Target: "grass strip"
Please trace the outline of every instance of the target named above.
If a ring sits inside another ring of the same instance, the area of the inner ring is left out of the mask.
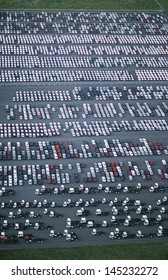
[[[0,259],[3,260],[64,260],[117,260],[115,259],[122,260],[164,260],[168,260],[168,242],[159,242],[155,243],[147,242],[149,243],[129,244],[121,244],[92,246],[80,247],[71,247],[53,248],[37,249],[33,249],[7,250],[0,250]]]
[[[159,5],[154,1],[156,0],[85,0],[81,1],[77,0],[33,0],[26,1],[28,0],[0,0],[0,9],[67,9],[78,9],[83,10],[81,9],[90,10],[94,9],[103,10],[153,10],[160,9]]]

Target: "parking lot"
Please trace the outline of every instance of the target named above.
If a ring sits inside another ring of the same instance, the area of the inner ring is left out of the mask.
[[[157,241],[168,237],[168,140],[168,69],[168,17],[162,13],[131,13],[102,12],[98,13],[80,12],[41,12],[5,11],[0,13],[0,163],[0,248],[17,248],[61,246],[84,246],[82,245],[140,242],[147,240]]]

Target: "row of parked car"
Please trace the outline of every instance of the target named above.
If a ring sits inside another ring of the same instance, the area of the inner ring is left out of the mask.
[[[128,195],[132,193],[136,194],[147,190],[152,193],[152,192],[165,193],[168,189],[168,185],[166,184],[156,182],[151,185],[147,186],[146,184],[139,183],[131,185],[127,185],[120,183],[113,185],[104,186],[103,184],[99,183],[97,186],[91,187],[84,186],[84,184],[80,184],[79,187],[67,187],[64,185],[59,186],[61,187],[56,187],[52,188],[42,184],[41,188],[36,188],[34,194],[36,196],[51,196],[52,194],[57,195],[73,195],[88,194],[95,195],[100,193],[104,195],[109,194],[118,194],[122,193]],[[86,200],[81,197],[73,202],[71,198],[66,199],[62,204],[63,207],[80,206],[86,206],[84,207],[92,206],[96,206],[101,203],[109,203],[109,199],[103,197],[101,201],[96,199],[96,197],[92,197],[90,200]],[[10,203],[2,202],[1,204],[1,208],[16,208],[16,207],[20,208],[24,207],[29,208],[30,206],[37,207],[42,207],[43,203],[28,203],[23,200],[14,204],[13,200],[11,200]],[[12,197],[16,195],[16,191],[13,189],[9,189],[5,187],[1,187],[0,194],[1,197]],[[166,195],[161,199],[157,199],[157,205],[163,205],[167,204],[167,197]],[[50,206],[53,207],[60,207],[61,205],[53,201]],[[128,196],[127,201],[128,205],[130,200]],[[116,196],[115,200],[118,202],[118,198]],[[0,217],[1,219],[5,216],[1,215]],[[33,200],[36,201],[38,200]]]
[[[135,70],[136,78],[137,76],[138,81],[166,81],[168,80],[168,74],[167,70],[161,69],[163,70],[158,69],[160,70]]]
[[[130,22],[120,24],[114,23],[108,23],[108,24],[96,22],[88,22],[83,24],[79,24],[75,22],[69,22],[67,21],[63,23],[61,22],[47,23],[49,22],[25,22],[27,23],[19,22],[13,22],[11,23],[7,22],[5,23],[1,22],[0,29],[0,34],[45,34],[49,33],[66,34],[66,33],[73,34],[112,34],[137,34],[141,35],[146,34],[150,34],[167,35],[168,31],[167,22],[166,24],[146,23],[148,24],[142,23],[128,23]]]
[[[70,162],[66,167],[62,164],[46,164],[42,165],[38,164],[18,165],[8,165],[0,166],[0,185],[1,187],[22,185],[26,184],[31,185],[39,185],[45,183],[57,185],[62,184],[77,183],[81,182],[92,183],[99,181],[105,183],[109,183],[114,182],[119,180],[120,182],[126,179],[132,181],[139,177],[144,180],[150,180],[157,174],[161,180],[168,179],[168,172],[167,161],[163,158],[161,166],[153,167],[155,163],[151,160],[145,160],[145,168],[140,167],[136,162],[128,161],[127,165],[122,162],[104,162],[92,163],[89,167],[82,163],[76,163],[76,166],[73,166]]]
[[[162,15],[164,14],[159,14],[158,17],[154,14],[152,15],[148,13],[144,14],[136,13],[126,16],[125,18],[123,14],[101,12],[97,13],[91,13],[82,12],[78,13],[65,13],[60,15],[59,13],[46,13],[45,16],[41,14],[37,18],[37,14],[27,13],[20,15],[10,13],[10,15],[4,14],[1,16],[2,20],[1,22],[0,29],[1,34],[25,34],[23,33],[33,34],[40,33],[44,34],[54,32],[59,34],[66,33],[74,34],[72,33],[90,34],[94,33],[95,34],[138,34],[167,34],[167,18]]]
[[[84,111],[84,115],[82,114],[83,118],[87,116],[92,115],[92,117],[105,118],[124,117],[126,117],[127,112],[131,117],[147,117],[151,116],[152,117],[157,116],[161,117],[161,116],[165,117],[168,110],[167,111],[168,106],[165,102],[160,104],[154,105],[153,103],[151,106],[150,102],[139,102],[133,103],[129,102],[123,103],[122,102],[115,104],[111,102],[109,103],[102,102],[104,103],[95,103],[94,105],[91,103],[84,103],[83,105]]]
[[[93,82],[97,81],[98,82],[103,81],[101,82],[110,81],[132,81],[136,80],[141,81],[168,81],[168,71],[165,69],[159,69],[157,70],[135,70],[135,73],[133,70],[129,72],[128,70],[118,70],[114,71],[110,70],[98,70],[100,71],[92,70],[75,70],[77,71],[69,70],[59,70],[61,71],[53,70],[46,70],[42,71],[38,70],[1,70],[0,74],[0,82],[4,83],[7,82],[13,83],[11,82],[75,82],[82,81]]]
[[[32,138],[40,137],[60,136],[61,125],[59,122],[49,123],[49,125],[43,122],[44,123],[20,123],[12,124],[6,123],[0,124],[0,138],[4,138],[27,137],[34,137]]]
[[[149,233],[143,232],[140,230],[134,233],[130,233],[130,231],[123,231],[118,228],[117,228],[113,231],[109,232],[108,234],[104,231],[98,230],[95,228],[92,229],[91,234],[93,236],[101,236],[108,235],[109,238],[113,240],[114,239],[119,239],[140,238],[167,237],[168,233],[168,229],[161,226],[159,226],[156,232],[154,231]],[[2,233],[0,243],[9,244],[15,244],[19,243],[20,244],[24,244],[23,241],[28,244],[39,243],[45,243],[47,240],[47,238],[43,238],[35,237],[34,235],[30,234],[26,234],[22,231],[18,231],[18,233],[14,235],[5,235],[3,231]],[[71,230],[65,229],[63,233],[57,232],[53,230],[50,230],[50,235],[48,235],[52,238],[59,238],[64,237],[64,240],[71,242],[76,241],[76,242],[80,240],[78,236],[75,232]]]
[[[120,12],[121,13],[115,12],[90,12],[88,11],[72,12],[66,11],[68,12],[47,12],[17,11],[0,11],[0,20],[7,22],[30,22],[34,21],[41,22],[72,22],[87,23],[90,21],[96,22],[96,21],[104,23],[114,22],[119,23],[135,22],[148,23],[152,22],[161,23],[167,23],[167,19],[163,13],[155,13],[143,12],[145,13],[131,12],[126,13]]]
[[[125,103],[119,103],[115,104],[111,102],[107,103],[103,102],[104,103],[94,103],[96,104],[88,103],[83,103],[83,107],[82,109],[77,106],[73,104],[67,105],[64,103],[59,106],[59,109],[56,110],[56,108],[51,106],[51,104],[47,104],[45,107],[41,105],[42,106],[36,106],[28,104],[20,105],[22,104],[12,106],[6,105],[7,120],[13,120],[19,118],[19,119],[30,120],[36,119],[43,120],[55,119],[55,117],[68,120],[69,119],[85,118],[89,117],[96,118],[103,118],[126,117],[127,113],[131,117],[166,117],[168,110],[168,106],[166,102],[159,103],[156,105],[152,104],[152,105],[148,102],[139,102],[133,103],[129,102]]]
[[[101,201],[96,201],[87,206],[85,201],[86,206],[79,209],[74,209],[76,213],[76,217],[79,217],[86,225],[86,220],[92,215],[94,219],[95,216],[100,217],[107,217],[112,222],[111,226],[116,226],[117,223],[126,226],[133,225],[135,220],[139,225],[144,223],[144,219],[146,223],[147,221],[146,226],[155,225],[163,221],[167,221],[166,215],[167,211],[166,206],[167,201],[163,206],[152,207],[152,205],[148,205],[142,206],[140,200],[133,201],[127,205],[121,207],[115,206],[113,200],[107,202],[106,211],[102,210],[101,205]],[[64,215],[60,212],[61,207],[75,207],[76,205],[69,202],[69,205],[65,200],[63,204],[59,206],[59,210],[55,211],[53,206],[49,206],[53,203],[44,200],[43,202],[37,201],[31,203],[26,202],[26,207],[29,203],[29,207],[25,208],[31,208],[32,206],[33,210],[28,211],[29,209],[25,212],[22,210],[25,206],[23,204],[21,209],[17,207],[17,202],[13,202],[13,208],[19,210],[15,211],[11,208],[6,217],[8,220],[3,220],[3,224],[0,224],[0,229],[3,230],[13,227],[16,229],[20,229],[20,223],[11,224],[11,219],[13,220],[21,217],[23,218],[22,214],[24,214],[24,218],[26,218],[25,226],[33,226],[30,222],[31,219],[39,219],[43,216],[39,212],[39,211],[50,218],[62,218]],[[72,228],[71,218],[67,218],[66,228]],[[122,220],[117,220],[120,215],[125,215],[127,216],[120,219]],[[156,217],[151,218],[149,214],[154,214]],[[35,208],[39,209],[37,213],[37,211],[33,209]],[[135,218],[134,213],[138,216]],[[92,222],[92,226],[90,224],[90,227],[94,226]],[[143,219],[140,219],[142,214]],[[103,200],[107,200],[104,197]],[[5,207],[1,207],[2,210]],[[78,226],[80,223],[78,220]],[[65,206],[66,202],[68,204]],[[135,204],[138,203],[138,205]],[[10,221],[10,223],[7,222]]]
[[[138,59],[144,60],[144,55],[151,57],[160,55],[165,57],[168,54],[167,45],[146,45],[144,44],[139,46],[134,44],[132,45],[125,45],[119,44],[121,45],[113,44],[96,44],[92,43],[74,44],[75,43],[67,44],[60,43],[58,44],[51,44],[47,45],[39,43],[35,45],[30,45],[22,44],[18,45],[10,44],[4,44],[0,45],[0,54],[4,56],[12,55],[13,56],[29,56],[33,57],[35,56],[39,57],[41,54],[45,58],[46,56],[51,58],[53,56],[57,57],[57,62],[61,63],[59,60],[59,56],[65,60],[67,56],[71,56],[77,57],[81,55],[86,57],[89,56],[95,57],[96,56],[124,56],[122,57],[129,56],[138,56]],[[1,62],[3,66],[6,60],[7,62],[7,56],[6,59]],[[158,58],[161,64],[162,62],[162,57]],[[18,63],[19,65],[19,60]]]
[[[168,146],[158,142],[154,142],[150,141],[145,138],[140,138],[138,143],[130,140],[111,139],[105,139],[102,141],[98,141],[94,139],[88,141],[84,141],[80,144],[76,146],[72,141],[68,140],[67,142],[57,141],[48,141],[26,142],[0,142],[0,160],[37,160],[44,159],[42,160],[55,159],[76,158],[103,158],[108,157],[112,158],[119,157],[128,157],[137,156],[135,157],[143,156],[164,155],[164,156],[168,154]]]
[[[94,68],[112,68],[119,67],[124,68],[128,67],[145,68],[160,68],[167,67],[168,63],[168,60],[166,56],[164,57],[141,57],[135,56],[131,57],[127,56],[127,57],[121,56],[113,58],[109,56],[108,57],[98,56],[97,57],[91,56],[81,56],[83,57],[75,56],[70,56],[70,53],[69,56],[46,56],[42,57],[38,56],[5,56],[5,55],[0,58],[0,65],[1,69],[14,68]]]
[[[71,131],[73,137],[81,137],[87,136],[91,137],[100,136],[107,136],[112,134],[112,132],[127,131],[165,131],[168,129],[168,125],[165,119],[159,119],[145,120],[142,119],[138,120],[133,120],[133,122],[132,122],[125,120],[120,121],[122,122],[115,121],[110,123],[109,121],[91,121],[91,123],[86,121],[84,122],[72,122],[72,126]]]
[[[62,101],[66,102],[67,101],[71,101],[72,97],[72,94],[67,90],[55,90],[46,92],[42,91],[16,91],[16,93],[12,100],[15,102],[34,102],[41,101],[39,102],[50,101]]]
[[[127,70],[103,70],[99,71],[93,70],[74,70],[59,70],[61,71],[55,70],[5,70],[1,70],[0,74],[0,82],[4,83],[8,82],[12,83],[13,82],[69,82],[86,81],[91,82],[96,81],[100,82],[101,81],[133,81],[134,79],[133,75]],[[163,71],[163,80],[166,80],[166,70],[161,70],[161,74]]]
[[[66,122],[65,125],[62,125],[58,122],[50,122],[49,124],[41,123],[20,123],[14,124],[16,123],[8,124],[6,123],[0,124],[0,138],[19,138],[17,137],[27,138],[31,137],[35,138],[44,137],[59,136],[63,133],[70,132],[73,137],[83,137],[87,136],[91,137],[100,136],[107,136],[112,134],[112,132],[129,131],[168,131],[168,125],[165,119],[155,119],[149,120],[139,119],[141,120],[126,121],[128,120],[116,121],[111,122],[109,121],[95,121],[73,122],[75,121],[70,122]]]
[[[33,90],[27,91],[16,91],[16,92],[13,98],[13,102],[36,102],[41,101],[39,102],[50,101],[60,101],[64,102],[74,100],[83,100],[81,101],[90,100],[121,100],[168,100],[168,88],[166,84],[162,85],[155,86],[151,85],[147,86],[137,86],[139,87],[132,86],[128,86],[120,87],[122,86],[115,87],[103,86],[105,87],[97,86],[92,86],[86,87],[76,86],[71,90],[64,90],[40,91]],[[168,109],[166,104],[167,103],[163,102],[163,106]]]
[[[49,45],[58,44],[77,44],[75,45],[82,44],[100,44],[129,45],[161,45],[165,46],[167,43],[167,35],[145,35],[141,36],[137,35],[111,35],[105,36],[105,34],[99,35],[101,34],[73,34],[75,35],[69,34],[53,34],[31,35],[25,34],[19,35],[12,34],[8,35],[0,35],[0,43],[6,45],[16,45],[14,44],[26,45],[49,44]]]
[[[7,116],[7,120],[13,120],[17,118],[18,116],[16,116],[19,112],[19,119],[23,120],[21,119],[27,120],[31,120],[35,118],[42,119],[49,119],[51,118],[50,113],[51,105],[49,104],[48,103],[46,107],[42,106],[38,107],[27,104],[28,105],[18,105],[12,106],[6,105],[6,111],[8,115]],[[53,110],[55,110],[54,106],[52,109]]]

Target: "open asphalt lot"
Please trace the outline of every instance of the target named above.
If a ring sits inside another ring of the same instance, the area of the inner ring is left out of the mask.
[[[82,13],[26,12],[1,12],[0,45],[0,176],[0,248],[10,248],[64,246],[103,244],[122,242],[143,242],[143,240],[160,240],[168,237],[168,183],[168,155],[167,130],[168,98],[167,45],[168,23],[167,17],[162,13]]]

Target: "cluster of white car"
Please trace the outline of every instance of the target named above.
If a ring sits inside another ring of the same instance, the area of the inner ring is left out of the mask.
[[[52,122],[47,125],[44,123],[11,123],[13,124],[6,123],[0,124],[0,138],[5,138],[20,137],[24,138],[25,137],[38,137],[59,136],[60,134],[61,124],[58,122]]]
[[[48,44],[52,45],[57,44],[67,44],[65,43],[74,44],[117,44],[124,45],[122,44],[129,45],[161,45],[165,46],[167,43],[167,36],[165,35],[145,35],[141,36],[137,35],[108,35],[108,36],[97,34],[73,34],[75,35],[69,34],[71,35],[65,34],[56,34],[50,35],[52,34],[32,35],[25,34],[19,35],[15,35],[9,34],[11,35],[0,35],[0,42],[5,45],[9,45],[10,44],[15,45],[16,43],[22,45],[44,44]]]
[[[7,119],[11,119],[11,120],[15,119],[15,111],[17,110],[19,114],[19,117],[22,121],[22,119],[27,120],[32,120],[36,117],[38,117],[40,119],[50,119],[50,114],[49,110],[51,107],[49,103],[46,108],[42,106],[38,107],[32,106],[28,104],[27,105],[23,105],[19,104],[20,105],[14,105],[14,107],[10,107],[9,105],[6,105],[6,112],[10,114],[8,116],[7,114]]]
[[[59,118],[68,119],[73,119],[73,118],[77,119],[78,117],[79,107],[73,105],[69,105],[69,106],[63,103],[63,104],[64,105],[60,106],[59,110],[60,108],[60,114],[58,116]]]
[[[0,66],[2,69],[13,68],[52,68],[89,68],[93,67],[100,68],[108,68],[123,67],[121,68],[130,67],[150,67],[156,68],[163,67],[167,67],[168,63],[168,59],[165,57],[161,57],[157,58],[153,57],[123,57],[114,57],[116,58],[99,56],[95,58],[91,56],[70,56],[70,53],[69,56],[58,56],[60,57],[50,56],[41,57],[37,56],[2,56],[0,59]]]
[[[159,69],[157,70],[135,70],[135,73],[137,77],[138,81],[167,81],[168,79],[168,71],[163,69]]]
[[[71,101],[71,97],[69,92],[68,90],[64,91],[66,90],[55,90],[51,91],[46,91],[48,92],[40,91],[16,91],[16,93],[14,97],[13,96],[13,101],[16,102],[26,102],[49,101]]]
[[[108,122],[110,121],[96,121],[86,122],[88,121],[82,122],[72,122],[70,126],[71,126],[71,132],[73,137],[94,136],[98,136],[105,135],[103,136],[111,135],[112,132],[123,131],[164,131],[168,130],[168,124],[165,119],[159,119],[145,120],[141,119],[139,120],[127,121],[127,120]]]
[[[109,57],[112,56],[121,56],[119,55],[127,56],[138,55],[139,59],[146,61],[145,57],[139,57],[144,55],[150,56],[161,55],[165,55],[164,59],[168,52],[166,45],[126,45],[104,44],[94,44],[90,43],[86,43],[80,44],[73,43],[69,45],[61,43],[58,45],[48,44],[50,45],[43,45],[39,43],[38,45],[26,45],[24,44],[20,45],[6,44],[0,45],[0,53],[3,57],[8,55],[15,56],[17,55],[20,56],[28,56],[32,57],[37,56],[39,59],[39,55],[43,55],[44,57],[55,56],[56,61],[60,66],[64,55],[65,64],[66,56],[70,56],[70,59],[74,55],[81,55],[86,57],[89,56],[101,56],[105,55]],[[0,60],[3,66],[9,59],[9,63],[14,63],[14,58],[10,60],[8,57]],[[158,58],[159,63],[163,63],[161,58],[162,57]],[[20,63],[18,59],[17,63]],[[28,59],[25,61],[29,62]],[[59,60],[59,55],[61,57]],[[24,57],[22,60],[24,61]],[[31,64],[31,59],[30,62]]]
[[[94,70],[75,70],[77,71],[71,70],[59,70],[61,71],[53,70],[43,70],[45,71],[39,70],[1,70],[0,82],[48,82],[46,81],[54,82],[52,81],[59,82],[64,82],[85,81],[133,81],[134,79],[133,75],[126,70],[114,70],[116,71],[108,70],[102,70],[98,71]]]
[[[168,99],[168,87],[165,85],[159,85],[155,87],[153,86],[146,86],[130,87],[126,86],[122,87],[108,87],[106,86],[102,87],[98,86],[96,87],[92,86],[88,87],[81,87],[77,86],[72,89],[72,91],[68,90],[60,90],[46,91],[48,92],[42,91],[16,91],[15,95],[13,98],[13,102],[21,102],[54,101],[66,101],[77,100],[94,100],[92,99],[101,100],[148,100],[155,99],[157,100]],[[167,110],[168,107],[164,101],[163,105]]]
[[[149,85],[151,86],[141,86],[133,87],[135,86],[129,87],[130,86],[118,87],[111,87],[105,86],[103,87],[99,86],[93,87],[95,86],[85,87],[77,87],[77,86],[72,90],[73,96],[75,100],[106,100],[148,100],[155,99],[157,100],[168,99],[168,87],[165,85],[159,85],[155,87],[156,86]],[[168,109],[166,103],[164,102],[163,104],[166,109]]]
[[[120,117],[124,117],[128,114],[128,112],[131,117],[147,117],[151,116],[153,117],[155,116],[164,117],[166,116],[167,108],[167,104],[163,103],[156,105],[151,106],[151,104],[147,102],[137,102],[133,104],[129,102],[123,103],[118,103],[114,105],[115,104],[111,102],[109,103],[103,103],[105,104],[100,103],[96,103],[93,105],[89,104],[91,103],[84,104],[86,103],[83,104],[85,117],[90,115],[97,118],[113,118],[118,116]]]

